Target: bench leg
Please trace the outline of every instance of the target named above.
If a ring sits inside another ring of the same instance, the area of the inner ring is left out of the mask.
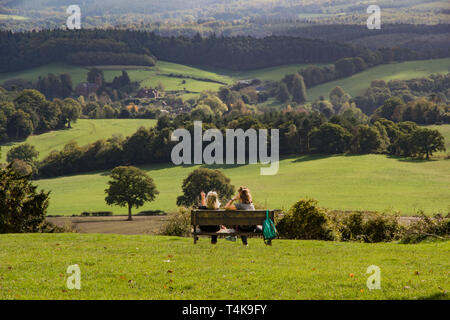
[[[196,226],[194,226],[194,244],[196,244],[197,240],[196,230]]]

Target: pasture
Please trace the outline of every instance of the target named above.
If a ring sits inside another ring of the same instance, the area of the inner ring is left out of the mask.
[[[429,214],[450,212],[450,160],[418,161],[380,155],[337,155],[335,156],[305,156],[281,159],[278,175],[260,176],[260,165],[222,166],[207,166],[219,169],[231,179],[231,183],[237,187],[244,184],[250,188],[255,202],[272,209],[287,209],[300,198],[311,197],[317,200],[322,207],[339,210],[399,211],[403,215],[415,215],[419,209]],[[50,215],[66,215],[79,214],[84,211],[112,211],[116,214],[126,214],[126,208],[107,206],[104,200],[109,172],[105,171],[35,181],[37,185],[45,190],[52,190],[49,211]],[[132,212],[136,213],[142,210],[163,210],[167,212],[176,211],[176,199],[181,193],[182,180],[191,172],[201,166],[175,166],[171,164],[159,164],[141,167],[153,178],[160,193],[154,202]]]
[[[450,58],[444,58],[446,59],[423,60],[386,64],[374,67],[348,77],[309,88],[307,91],[308,99],[311,101],[317,99],[322,95],[328,97],[331,90],[340,85],[344,90],[352,96],[356,96],[364,94],[365,90],[370,86],[371,81],[376,80],[383,80],[387,81],[392,80],[403,80],[426,77],[434,73],[446,73],[450,72]]]
[[[194,246],[191,238],[85,234],[12,234],[0,236],[0,299],[221,299],[289,299],[449,299],[449,242],[422,243],[415,245],[405,245],[393,243],[366,244],[362,243],[343,243],[320,241],[275,240],[272,247],[264,246],[262,239],[249,239],[249,247],[243,247],[241,243],[221,240],[214,246],[203,238]],[[367,277],[366,271],[369,265],[377,265],[381,271],[381,290],[369,290],[366,285]],[[81,290],[70,290],[66,287],[68,266],[78,264],[81,272]]]
[[[1,145],[1,155],[0,162],[5,162],[7,152],[13,147],[24,143],[28,143],[34,146],[40,154],[38,158],[43,159],[53,150],[62,150],[65,144],[71,141],[75,141],[81,146],[95,141],[101,139],[106,139],[116,135],[128,136],[136,132],[140,126],[148,127],[156,125],[156,120],[146,119],[79,119],[76,123],[73,123],[71,129],[54,131],[38,135],[33,135],[29,137],[24,141],[20,142],[15,142]]]

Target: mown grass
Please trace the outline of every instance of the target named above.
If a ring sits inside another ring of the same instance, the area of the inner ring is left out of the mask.
[[[273,208],[287,209],[300,198],[310,197],[317,199],[321,206],[332,209],[343,210],[400,211],[402,215],[414,215],[418,209],[430,214],[441,212],[445,214],[450,211],[450,160],[417,161],[379,155],[339,156],[304,156],[280,160],[279,174],[271,176],[260,176],[260,165],[222,166],[208,166],[220,170],[231,179],[231,183],[237,187],[244,185],[248,186],[252,192],[254,201],[266,207]],[[104,201],[109,172],[100,172],[35,181],[40,188],[52,191],[49,212],[53,215],[58,214],[67,215],[78,214],[84,211],[98,211],[109,210],[115,213],[127,213],[125,208],[107,206]],[[166,164],[146,166],[142,168],[153,178],[160,193],[154,201],[135,211],[158,209],[169,211],[176,211],[176,199],[181,193],[182,180],[191,172],[201,166],[177,166]]]
[[[249,239],[249,247],[244,247],[238,242],[232,243],[221,239],[214,247],[203,237],[195,246],[189,238],[153,236],[134,236],[83,234],[12,234],[0,236],[0,299],[238,299],[448,299],[450,242],[444,242],[404,245],[392,243],[373,244],[312,241],[275,240],[272,247],[264,246],[262,239]],[[381,268],[381,290],[369,290],[366,285],[367,277],[366,270],[371,264]],[[68,266],[78,264],[81,272],[81,290],[70,290],[66,287]]]
[[[54,131],[43,134],[30,136],[25,141],[19,142],[9,143],[1,146],[1,155],[0,162],[5,162],[7,153],[10,149],[20,144],[27,143],[33,145],[40,154],[38,158],[43,159],[53,150],[62,150],[65,144],[71,141],[75,141],[81,146],[95,141],[101,139],[105,139],[109,138],[115,134],[120,134],[124,137],[128,136],[136,132],[140,126],[148,127],[156,125],[156,120],[146,119],[97,119],[93,120],[89,119],[80,119],[75,123],[73,123],[71,129]]]

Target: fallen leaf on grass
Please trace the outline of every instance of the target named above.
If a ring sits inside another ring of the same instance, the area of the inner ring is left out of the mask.
[[[415,271],[414,273],[415,275],[419,275],[419,271]]]
[[[121,281],[122,280],[126,280],[126,277],[124,276],[120,276]]]
[[[351,272],[349,275],[350,278],[353,278],[354,276],[353,272],[352,274]]]
[[[173,273],[173,270],[168,270],[167,273]]]

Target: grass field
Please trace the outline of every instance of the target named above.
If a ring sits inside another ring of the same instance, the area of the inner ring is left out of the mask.
[[[142,119],[98,119],[94,120],[88,119],[81,119],[72,125],[72,129],[68,130],[62,130],[54,131],[39,135],[35,135],[28,137],[25,141],[21,142],[10,143],[5,145],[1,145],[1,155],[0,162],[5,162],[7,152],[13,147],[23,143],[28,143],[35,146],[41,159],[48,155],[53,150],[61,150],[68,141],[76,141],[81,146],[95,141],[101,139],[106,139],[115,134],[121,134],[125,137],[135,133],[140,126],[149,127],[156,124],[156,120]]]
[[[416,61],[412,61],[382,65],[375,67],[349,77],[339,80],[330,82],[307,89],[308,100],[313,100],[318,99],[321,95],[328,97],[331,90],[337,86],[341,86],[346,92],[353,96],[362,95],[370,85],[371,81],[376,80],[383,80],[387,81],[392,80],[404,80],[425,77],[434,73],[446,73],[450,72],[450,58],[443,59],[427,60]]]
[[[235,186],[245,185],[249,187],[253,194],[254,201],[270,208],[288,209],[294,202],[302,198],[309,197],[317,199],[321,206],[332,209],[343,210],[355,209],[385,211],[400,211],[402,215],[414,215],[419,208],[429,214],[440,212],[447,214],[450,210],[450,160],[412,161],[380,155],[362,155],[360,156],[334,156],[328,157],[306,156],[281,160],[278,174],[273,176],[261,176],[259,171],[260,165],[230,166],[219,167]],[[104,201],[109,172],[99,172],[35,181],[41,189],[52,190],[49,213],[66,215],[79,214],[84,211],[99,211],[108,210],[118,214],[127,213],[125,208],[107,206]],[[181,193],[182,180],[198,166],[175,166],[167,164],[142,167],[154,180],[160,193],[154,202],[134,211],[158,209],[169,211],[176,211],[176,199]]]
[[[243,247],[239,242],[233,243],[222,240],[215,246],[210,245],[208,239],[200,239],[197,245],[193,245],[192,239],[175,237],[63,234],[33,234],[15,235],[0,235],[0,299],[207,299],[361,299],[449,299],[449,242],[425,243],[416,245],[343,243],[315,241],[276,240],[272,247],[266,247],[261,239],[249,239],[249,247]],[[68,290],[66,286],[68,265],[79,264],[81,276],[81,290]],[[369,290],[365,284],[369,276],[366,272],[369,265],[377,265],[381,270],[381,290]]]

